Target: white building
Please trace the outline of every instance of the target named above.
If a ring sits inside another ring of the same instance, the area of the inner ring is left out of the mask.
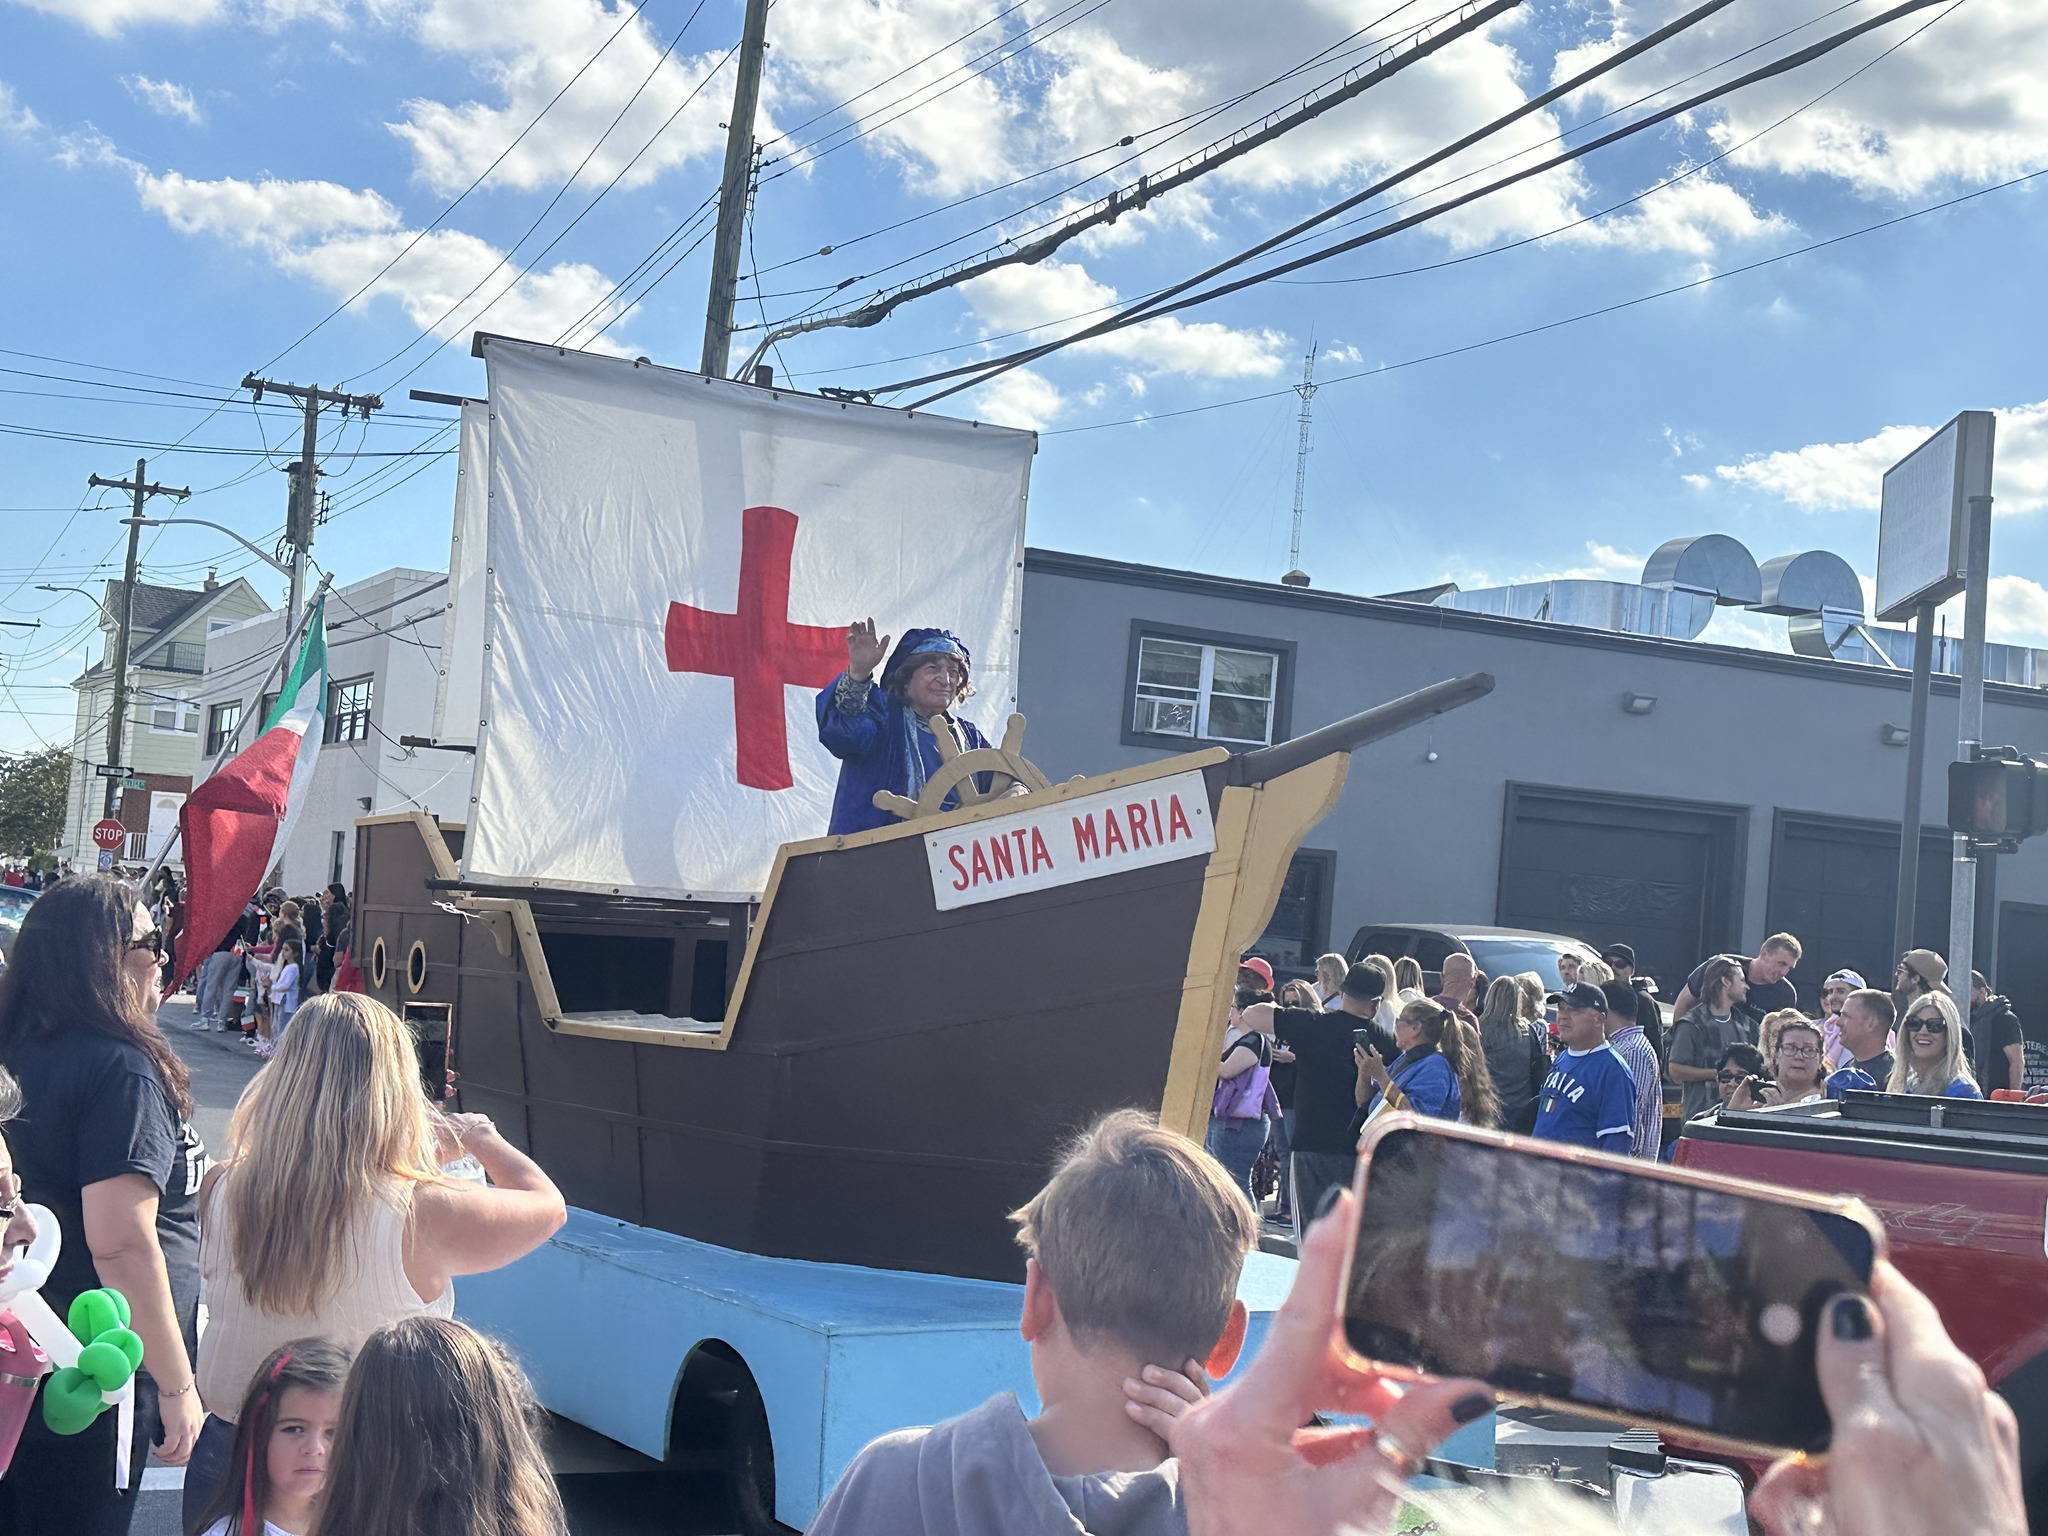
[[[401,737],[431,735],[448,589],[443,573],[395,568],[329,593],[327,607],[329,687],[323,744],[308,796],[285,853],[280,882],[293,893],[307,893],[334,880],[353,886],[354,824],[357,817],[420,808],[457,822],[466,819],[473,759],[466,753],[400,746]],[[208,635],[199,699],[204,747],[196,782],[203,782],[223,745],[247,716],[237,747],[253,740],[278,691],[283,670],[272,672],[286,635],[285,615],[275,610]]]

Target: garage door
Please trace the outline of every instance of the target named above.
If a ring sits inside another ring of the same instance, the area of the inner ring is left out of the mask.
[[[1900,836],[1897,824],[1780,811],[1775,819],[1766,924],[1768,932],[1790,932],[1800,939],[1805,954],[1792,975],[1803,1006],[1817,1005],[1821,981],[1836,969],[1856,969],[1871,985],[1889,990],[1895,956],[1892,952]],[[1950,839],[1944,831],[1923,834],[1914,942],[1943,954],[1949,949]]]
[[[1656,977],[1662,997],[1672,999],[1699,958],[1730,946],[1738,930],[1736,865],[1743,817],[1742,809],[1509,784],[1497,912],[1499,924],[1567,934],[1597,947],[1623,941],[1636,951],[1639,972]]]

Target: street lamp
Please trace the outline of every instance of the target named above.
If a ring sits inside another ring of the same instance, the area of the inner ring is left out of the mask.
[[[155,519],[140,517],[132,517],[121,520],[124,526],[131,525],[138,527],[159,527],[183,525],[203,526],[224,534],[249,551],[265,564],[289,578],[292,574],[292,566],[279,561],[239,534],[224,525],[207,520],[180,517],[176,518]]]

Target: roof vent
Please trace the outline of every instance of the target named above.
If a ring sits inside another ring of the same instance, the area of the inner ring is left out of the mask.
[[[1309,587],[1311,578],[1303,571],[1299,569],[1292,569],[1280,578],[1281,584],[1296,587]]]
[[[1753,606],[1762,599],[1762,581],[1756,561],[1744,545],[1734,538],[1720,533],[1672,539],[1659,547],[1647,560],[1641,584],[1651,587],[1689,592],[1712,597],[1718,606]]]

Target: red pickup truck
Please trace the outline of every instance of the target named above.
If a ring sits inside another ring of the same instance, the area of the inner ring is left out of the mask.
[[[1978,1364],[2018,1416],[2030,1528],[2048,1534],[2048,1106],[1851,1091],[1844,1103],[1827,1101],[1738,1112],[1686,1124],[1674,1158],[1681,1165],[1808,1191],[1861,1196],[1884,1222],[1892,1261],[1933,1300],[1954,1339]]]

